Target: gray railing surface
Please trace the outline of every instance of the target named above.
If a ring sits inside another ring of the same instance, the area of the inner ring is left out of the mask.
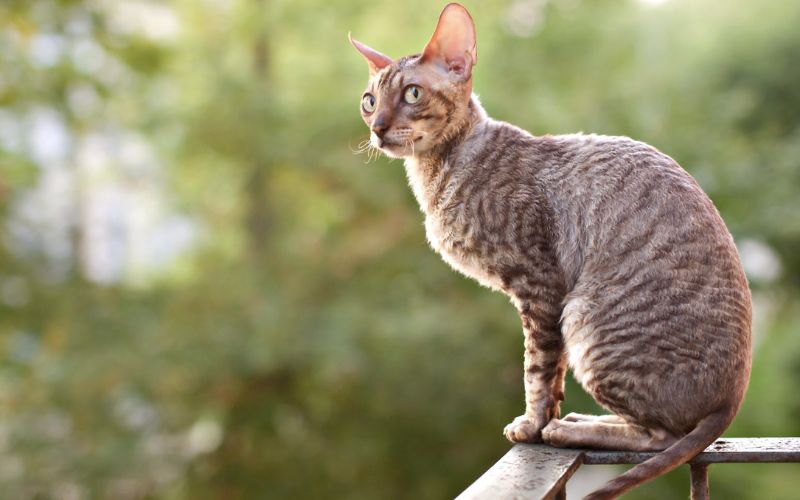
[[[515,444],[509,452],[457,497],[457,500],[517,499],[522,500],[547,499],[566,499],[565,487],[568,480],[581,465],[602,464],[634,464],[643,462],[657,453],[578,449],[562,449],[540,444]],[[708,482],[708,466],[713,463],[757,463],[800,462],[800,438],[721,438],[689,462],[691,469],[691,494],[693,500],[705,500],[709,499]]]

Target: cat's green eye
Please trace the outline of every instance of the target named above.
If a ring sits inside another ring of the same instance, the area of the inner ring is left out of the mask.
[[[421,98],[422,94],[422,89],[415,85],[411,85],[406,88],[404,95],[404,100],[409,104],[415,104]]]
[[[375,110],[376,100],[374,96],[370,94],[365,94],[362,99],[362,108],[365,113],[371,113]]]

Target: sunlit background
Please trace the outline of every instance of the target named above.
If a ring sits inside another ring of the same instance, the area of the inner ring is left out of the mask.
[[[453,273],[426,245],[422,223],[400,161],[373,160],[354,152],[368,133],[357,110],[368,72],[364,61],[347,43],[346,32],[393,57],[418,52],[430,36],[443,3],[425,1],[235,0],[4,0],[0,10],[0,497],[14,499],[247,499],[348,498],[437,499],[455,496],[508,449],[501,428],[523,409],[521,327],[509,301]],[[800,436],[800,16],[800,2],[781,0],[475,0],[465,2],[477,22],[479,54],[474,86],[489,113],[539,134],[579,131],[629,135],[650,143],[677,159],[713,198],[735,237],[752,286],[755,306],[755,362],[750,392],[728,436]],[[796,499],[800,478],[797,465],[719,465],[712,468],[712,495],[727,499]],[[631,499],[685,499],[689,474],[681,470],[629,494]],[[571,493],[584,491],[620,471],[585,467],[573,481]],[[570,378],[564,411],[600,411]]]

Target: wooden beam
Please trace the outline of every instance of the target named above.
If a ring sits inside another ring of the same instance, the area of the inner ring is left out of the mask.
[[[516,444],[510,451],[458,496],[456,500],[507,499],[525,500],[532,499],[553,499],[563,488],[574,472],[582,464],[583,450],[560,449],[542,445]]]
[[[640,463],[654,456],[658,452],[636,452],[580,449],[560,449],[541,444],[515,444],[512,449],[462,493],[456,500],[467,500],[516,499],[520,500],[564,498],[564,489],[567,481],[579,466],[586,464],[633,464]],[[755,463],[800,462],[800,438],[721,438],[689,462],[692,469],[692,498],[699,500],[708,500],[707,475],[707,465],[713,463]]]
[[[787,462],[800,462],[800,438],[720,438],[703,452],[689,462],[693,464],[729,463],[764,463]],[[654,456],[658,452],[637,452],[594,450],[585,450],[584,464],[633,464],[640,463]]]
[[[690,464],[690,500],[710,500],[708,478],[708,472],[709,464]]]

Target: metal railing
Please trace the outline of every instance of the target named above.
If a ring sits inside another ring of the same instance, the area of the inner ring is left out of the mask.
[[[523,500],[546,499],[566,499],[566,482],[581,465],[606,464],[638,464],[653,456],[658,452],[638,452],[555,448],[547,445],[515,444],[509,452],[457,497],[457,500],[495,500],[514,499]],[[691,469],[691,499],[696,500],[705,500],[709,499],[708,480],[708,465],[715,463],[777,463],[800,462],[800,438],[721,438],[689,462]]]

